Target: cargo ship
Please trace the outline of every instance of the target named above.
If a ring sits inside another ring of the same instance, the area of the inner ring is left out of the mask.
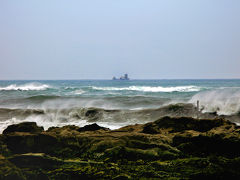
[[[130,80],[128,76],[128,74],[125,74],[119,78],[116,78],[115,76],[111,79],[114,80]]]

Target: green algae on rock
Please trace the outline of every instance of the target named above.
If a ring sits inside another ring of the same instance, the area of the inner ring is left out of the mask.
[[[87,179],[130,179],[149,178],[172,179],[201,179],[205,178],[218,179],[236,179],[240,177],[240,138],[239,127],[235,124],[227,120],[221,118],[209,119],[197,119],[185,117],[164,117],[156,121],[141,125],[142,124],[131,125],[112,131],[94,124],[80,128],[76,126],[53,127],[45,131],[38,127],[32,123],[25,123],[23,128],[14,128],[9,132],[0,135],[0,162],[3,166],[0,167],[0,179],[78,179],[82,178]],[[29,128],[35,126],[35,131],[30,131]],[[13,127],[22,127],[22,123]]]

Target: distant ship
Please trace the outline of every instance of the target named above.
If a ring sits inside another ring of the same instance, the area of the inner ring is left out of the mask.
[[[111,79],[114,80],[129,80],[128,74],[124,74],[124,76],[119,77],[121,78],[116,78],[115,76]]]

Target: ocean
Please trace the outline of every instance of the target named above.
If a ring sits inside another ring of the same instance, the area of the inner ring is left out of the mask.
[[[198,100],[202,113],[211,113],[226,117],[234,116],[233,121],[240,123],[240,79],[233,79],[215,80],[211,80],[130,80],[128,81],[120,80],[36,80],[0,81],[0,134],[8,125],[28,121],[33,121],[47,129],[53,126],[75,125],[82,126],[93,123],[112,129],[116,129],[127,125],[150,122],[155,120],[161,116],[170,115],[174,113],[165,107],[175,104],[180,104],[184,107],[195,106]],[[177,111],[174,115],[184,116],[184,111]],[[186,112],[186,117],[190,114]],[[192,113],[191,116],[196,116]]]

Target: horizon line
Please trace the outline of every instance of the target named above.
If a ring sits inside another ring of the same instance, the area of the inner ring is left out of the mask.
[[[140,80],[240,80],[240,78],[164,78],[160,79],[152,78],[147,79],[135,78],[137,79],[121,80],[116,80],[119,81],[123,81]],[[95,79],[91,78],[87,79],[87,78],[85,79],[0,79],[0,81],[60,81],[67,80],[65,81],[77,80],[75,81],[80,80],[111,80],[112,82],[112,79]]]

